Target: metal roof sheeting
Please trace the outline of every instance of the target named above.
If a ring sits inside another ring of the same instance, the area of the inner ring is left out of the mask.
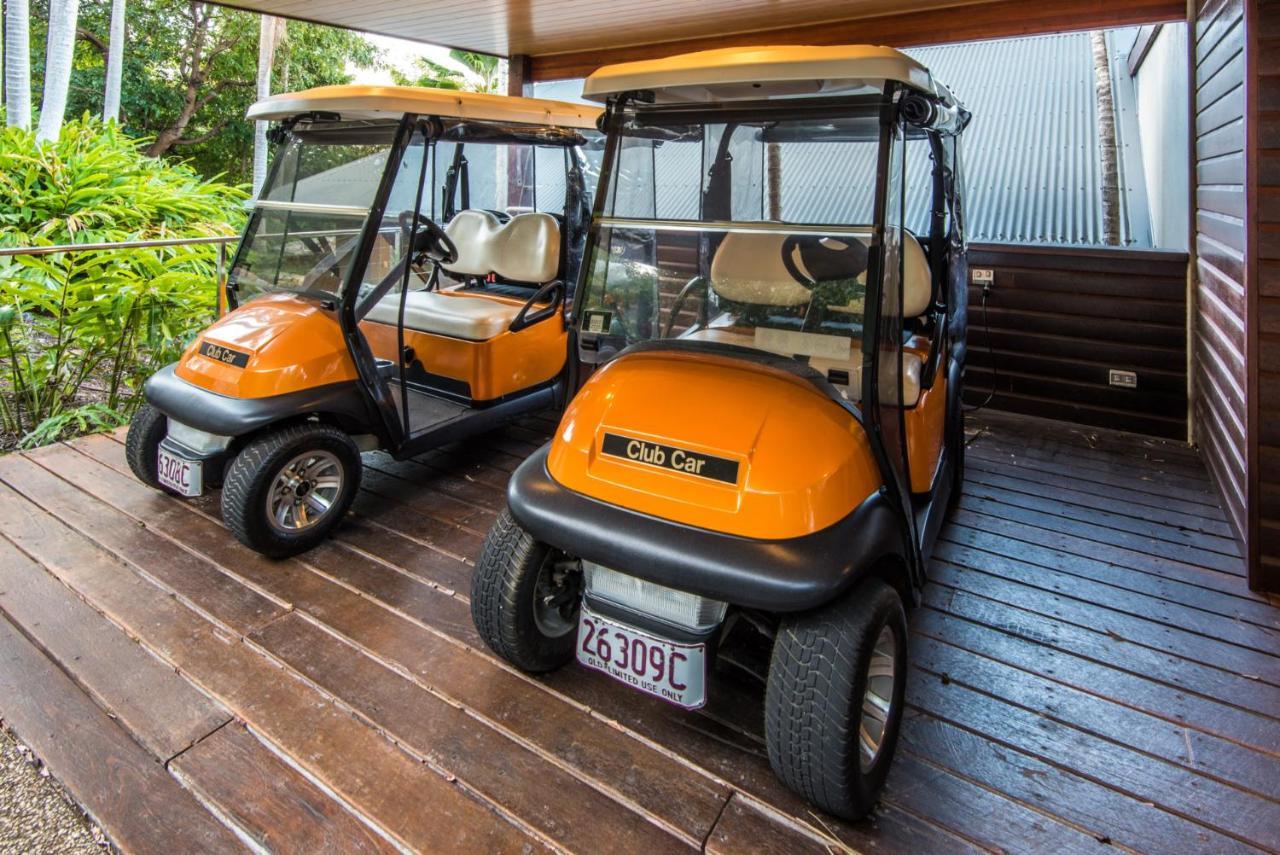
[[[1094,65],[1089,33],[1073,33],[908,49],[904,51],[930,69],[972,113],[973,120],[960,141],[968,195],[965,205],[968,239],[975,242],[1091,246],[1105,245]],[[803,222],[864,222],[870,202],[868,190],[851,187],[847,177],[873,169],[874,147],[843,143],[814,143],[803,147],[784,146],[782,218]],[[1130,220],[1145,223],[1145,187],[1130,185],[1141,168],[1124,162],[1140,154],[1125,138],[1126,125],[1132,123],[1133,89],[1115,38],[1108,36],[1121,156],[1121,244],[1136,247],[1150,246],[1149,228],[1130,228]],[[925,221],[924,178],[929,170],[923,144],[909,144],[908,180],[915,190],[908,204],[908,225],[917,227]],[[536,94],[563,98],[579,81],[537,85]],[[701,176],[692,171],[679,179],[696,187]],[[1142,208],[1135,219],[1127,215],[1132,203]]]

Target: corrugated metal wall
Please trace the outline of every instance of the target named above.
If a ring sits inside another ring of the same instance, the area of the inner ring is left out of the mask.
[[[907,49],[960,97],[975,117],[964,137],[968,191],[967,214],[969,238],[976,242],[1087,246],[1104,245],[1094,68],[1088,32]],[[871,167],[874,147],[843,144],[809,145],[802,158],[784,155],[784,219],[806,222],[854,222],[870,202],[847,189],[847,174]],[[1127,179],[1121,187],[1125,209],[1131,194],[1143,214],[1136,226],[1123,217],[1122,240],[1126,246],[1150,247],[1143,192],[1136,193]],[[536,96],[573,99],[581,90],[581,80],[535,84]],[[1133,88],[1120,63],[1112,63],[1118,110],[1132,110]],[[923,197],[916,206],[911,222],[923,221]],[[698,174],[681,175],[682,182],[697,187]],[[923,156],[915,173],[924,179]],[[1140,180],[1141,168],[1129,170]],[[1125,147],[1136,155],[1137,145]]]

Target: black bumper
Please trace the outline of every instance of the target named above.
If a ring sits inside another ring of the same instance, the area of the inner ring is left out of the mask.
[[[777,612],[801,611],[824,605],[848,589],[880,559],[888,555],[901,556],[903,545],[899,523],[882,491],[876,491],[845,518],[823,530],[792,539],[762,540],[700,529],[605,503],[562,487],[546,472],[547,445],[528,458],[514,473],[508,486],[508,504],[513,517],[536,539],[577,557],[663,585],[742,606]]]
[[[144,385],[144,396],[149,403],[168,417],[200,430],[219,435],[239,437],[285,419],[316,413],[330,414],[344,427],[350,426],[359,432],[362,424],[368,432],[369,416],[355,380],[262,398],[238,398],[221,395],[194,385],[176,376],[174,364],[157,371]]]

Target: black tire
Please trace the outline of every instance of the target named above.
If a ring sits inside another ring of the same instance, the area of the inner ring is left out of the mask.
[[[770,762],[776,774],[788,787],[830,814],[850,820],[862,819],[873,808],[889,771],[901,722],[907,663],[905,613],[898,592],[878,578],[868,578],[844,598],[820,610],[783,619],[774,645],[765,698],[766,739]],[[882,630],[888,628],[895,641],[891,698],[882,737],[873,761],[864,769],[860,737],[869,665]]]
[[[335,427],[318,423],[303,423],[270,431],[249,442],[236,456],[225,474],[221,497],[221,508],[224,521],[241,542],[268,557],[283,558],[304,552],[321,542],[345,515],[358,490],[362,469],[359,451],[348,435]],[[268,498],[276,479],[291,462],[301,455],[324,452],[331,453],[341,468],[341,481],[336,495],[325,512],[310,527],[285,531],[274,523],[268,510]]]
[[[494,652],[521,670],[531,673],[543,673],[557,669],[573,658],[578,610],[581,602],[581,571],[577,564],[534,538],[504,509],[487,534],[472,580],[471,607],[473,621],[479,635]],[[539,619],[535,599],[550,589],[566,599],[559,609],[556,624],[549,631],[547,618]]]
[[[957,505],[963,490],[965,475],[965,459],[967,440],[965,433],[965,409],[962,402],[963,388],[956,390],[954,413],[947,428],[951,433],[952,481],[951,494],[948,506],[952,511]]]
[[[125,448],[127,461],[131,470],[140,481],[155,489],[164,489],[157,477],[157,461],[158,447],[167,434],[167,416],[145,402],[135,413],[131,421],[126,437]]]

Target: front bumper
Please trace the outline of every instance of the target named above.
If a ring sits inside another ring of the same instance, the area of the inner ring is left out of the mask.
[[[240,437],[282,420],[315,413],[325,413],[336,417],[343,424],[366,425],[360,432],[366,432],[370,423],[368,412],[355,381],[347,381],[261,398],[239,398],[222,395],[197,386],[178,377],[173,364],[163,368],[145,382],[144,396],[151,405],[171,419],[212,434]]]
[[[515,471],[508,486],[508,506],[515,520],[535,538],[569,554],[662,585],[745,607],[777,612],[803,611],[826,604],[854,585],[880,558],[904,552],[900,523],[882,491],[875,491],[845,518],[823,530],[795,538],[779,540],[754,539],[692,527],[603,502],[565,488],[552,478],[545,467],[549,446],[543,446]]]

